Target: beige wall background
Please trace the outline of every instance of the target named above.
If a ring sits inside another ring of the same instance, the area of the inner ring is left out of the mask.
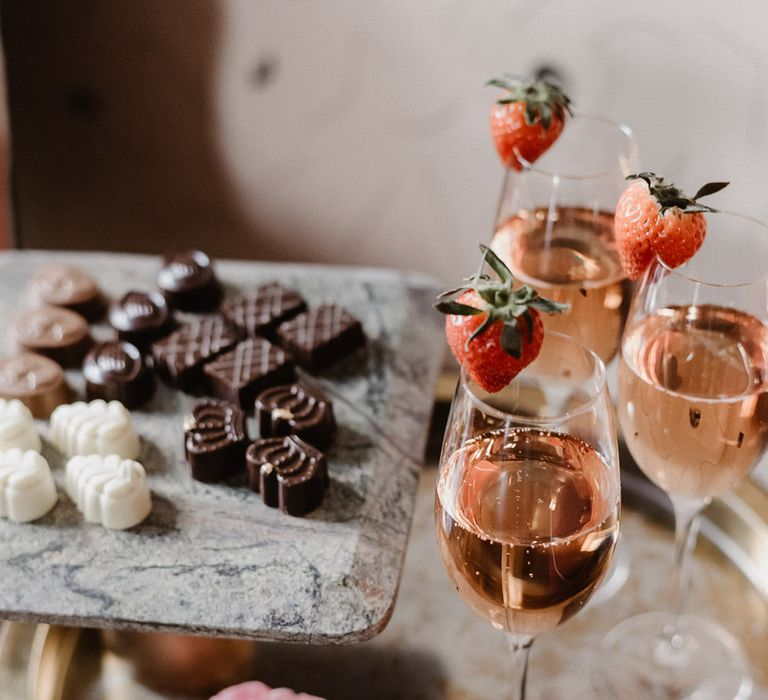
[[[502,173],[489,139],[486,119],[493,92],[481,87],[485,79],[506,70],[528,74],[544,66],[556,69],[582,112],[596,112],[630,124],[637,132],[643,164],[693,188],[710,179],[732,179],[717,204],[768,218],[768,90],[767,3],[756,1],[631,2],[518,0],[387,0],[30,0],[1,4],[13,148],[13,176],[17,242],[20,246],[155,251],[178,245],[195,245],[221,256],[372,264],[426,270],[448,280],[466,272],[478,241],[489,237]]]

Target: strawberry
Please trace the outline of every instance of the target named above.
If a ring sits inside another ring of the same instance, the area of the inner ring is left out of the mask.
[[[557,86],[543,80],[528,82],[507,74],[505,79],[489,80],[486,85],[500,88],[505,91],[491,109],[490,122],[492,134],[496,149],[504,165],[521,172],[524,164],[531,164],[547,150],[562,132],[566,115],[571,113],[570,100]]]
[[[543,341],[543,323],[538,311],[556,313],[565,310],[567,306],[540,297],[534,289],[528,286],[514,288],[514,278],[507,266],[488,247],[480,245],[482,252],[481,270],[464,285],[439,295],[436,305],[438,310],[446,314],[446,336],[453,354],[475,382],[488,392],[499,392],[525,367],[537,357]],[[486,261],[500,279],[495,281],[481,271]]]
[[[668,267],[674,268],[688,261],[702,245],[706,232],[706,220],[703,213],[718,211],[697,202],[700,198],[717,192],[727,186],[727,182],[708,183],[701,187],[692,198],[683,194],[681,190],[653,173],[645,172],[637,175],[631,175],[626,179],[634,180],[622,194],[616,207],[614,221],[614,235],[622,268],[629,279],[638,279],[657,255]]]

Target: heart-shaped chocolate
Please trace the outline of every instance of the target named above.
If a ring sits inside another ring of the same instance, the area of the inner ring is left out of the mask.
[[[278,507],[287,514],[297,516],[305,515],[319,506],[329,482],[326,460],[324,454],[294,435],[257,440],[249,446],[246,455],[246,460],[251,488],[262,495],[265,504],[271,507]]]
[[[244,412],[233,404],[215,400],[204,400],[195,405],[190,416],[185,421],[185,452],[190,465],[193,478],[205,482],[215,482],[226,478],[242,470],[244,465],[244,457],[248,441]]]
[[[282,385],[267,389],[258,395],[255,402],[255,411],[261,438],[267,438],[295,434],[303,440],[321,450],[326,450],[330,445],[335,429],[335,422],[332,405],[329,399],[301,384]]]

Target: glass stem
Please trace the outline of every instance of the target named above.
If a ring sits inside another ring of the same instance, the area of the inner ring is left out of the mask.
[[[685,610],[685,597],[687,588],[690,554],[694,547],[698,531],[698,516],[702,509],[706,505],[706,501],[698,500],[693,501],[686,499],[672,498],[675,521],[675,554],[673,574],[672,602],[671,609],[676,621]],[[675,629],[672,634],[677,634]]]
[[[508,633],[507,640],[511,656],[513,675],[511,700],[525,700],[526,696],[526,690],[528,663],[529,656],[533,641],[533,637]]]

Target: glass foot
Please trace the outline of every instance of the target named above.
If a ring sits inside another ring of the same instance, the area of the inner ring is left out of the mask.
[[[654,612],[635,616],[617,625],[606,635],[601,644],[598,664],[593,669],[593,684],[600,697],[619,700],[746,700],[752,693],[752,681],[747,660],[738,641],[723,628],[711,622],[689,615],[680,616],[675,627],[675,618],[669,612]]]

